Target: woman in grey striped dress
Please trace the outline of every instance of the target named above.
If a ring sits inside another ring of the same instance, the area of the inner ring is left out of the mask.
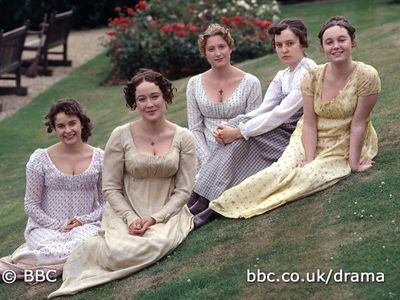
[[[276,52],[281,62],[285,64],[287,68],[278,72],[270,84],[260,107],[244,115],[240,115],[234,118],[227,123],[220,123],[214,130],[214,138],[220,144],[209,156],[209,158],[200,168],[189,203],[190,210],[195,216],[194,223],[196,229],[214,218],[217,214],[208,208],[209,201],[216,199],[226,190],[238,184],[248,177],[269,166],[279,158],[288,144],[290,137],[296,126],[297,122],[302,115],[302,100],[300,88],[300,78],[310,67],[315,65],[314,61],[305,57],[304,49],[308,47],[307,30],[304,24],[299,19],[285,19],[270,27],[269,32],[272,37],[272,47]]]
[[[196,142],[196,149],[198,161],[198,168],[200,168],[208,158],[210,153],[219,145],[213,136],[213,131],[220,122],[225,122],[235,117],[240,114],[244,114],[253,110],[261,104],[262,98],[262,93],[260,81],[256,77],[241,70],[231,65],[230,59],[233,43],[229,30],[217,24],[211,24],[199,38],[198,41],[200,53],[205,57],[211,66],[210,70],[193,77],[189,80],[187,88],[187,100],[188,122],[189,128],[195,136]]]

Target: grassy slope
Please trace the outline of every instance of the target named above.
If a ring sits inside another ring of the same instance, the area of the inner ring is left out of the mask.
[[[385,0],[353,1],[325,1],[283,7],[283,16],[298,16],[308,24],[312,45],[308,54],[319,62],[325,61],[318,51],[316,35],[321,24],[329,16],[340,14],[348,16],[357,28],[358,48],[355,52],[355,59],[362,60],[376,67],[380,73],[382,81],[382,93],[373,118],[380,140],[380,151],[373,169],[352,176],[328,190],[295,202],[264,215],[248,220],[218,220],[191,234],[175,253],[154,266],[118,282],[108,284],[77,295],[71,299],[121,298],[154,299],[222,298],[283,299],[326,298],[345,299],[360,298],[375,299],[396,298],[400,295],[399,256],[399,190],[397,186],[399,175],[399,132],[398,125],[400,109],[396,102],[400,95],[398,88],[398,70],[395,63],[399,61],[400,22],[396,19],[400,12],[400,5],[388,5]],[[96,126],[91,144],[103,147],[112,129],[135,116],[124,108],[121,87],[101,87],[97,84],[105,77],[111,68],[104,56],[100,56],[51,88],[13,116],[0,123],[0,204],[0,255],[10,254],[22,241],[26,218],[23,212],[24,168],[30,154],[36,147],[45,147],[55,141],[54,137],[45,134],[41,119],[52,100],[67,96],[76,97],[86,106]],[[286,271],[311,272],[318,268],[326,272],[330,270],[385,272],[385,283],[341,284],[294,283],[256,284],[246,283],[246,269],[258,269],[279,274]],[[31,287],[19,282],[9,286],[0,283],[0,298],[15,298],[38,299],[43,298],[61,283],[43,284]],[[258,76],[265,88],[281,65],[273,55],[242,64],[243,69]],[[175,82],[179,92],[168,113],[170,119],[182,125],[186,124],[185,100],[184,91],[187,78]]]

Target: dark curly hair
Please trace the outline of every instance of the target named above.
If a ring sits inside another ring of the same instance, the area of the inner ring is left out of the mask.
[[[323,35],[327,29],[332,27],[335,26],[339,26],[346,29],[350,37],[352,42],[354,42],[355,38],[355,34],[356,30],[353,26],[345,17],[341,16],[334,16],[324,23],[319,33],[318,32],[318,37],[320,41],[321,47],[323,44]]]
[[[87,142],[88,138],[92,135],[91,131],[92,127],[90,118],[87,116],[85,111],[78,101],[72,98],[65,98],[57,101],[52,104],[48,112],[44,118],[45,122],[45,126],[47,126],[47,132],[50,133],[55,129],[55,118],[58,113],[62,112],[68,115],[73,115],[78,117],[82,125],[82,131],[81,135],[82,141]]]
[[[171,82],[165,77],[161,74],[157,72],[150,69],[146,69],[142,68],[137,72],[127,84],[124,90],[126,105],[129,109],[135,110],[137,106],[136,101],[136,89],[141,83],[145,81],[153,83],[158,86],[162,93],[164,101],[168,104],[171,104],[174,96],[174,91],[178,90],[173,87]]]
[[[269,27],[268,32],[272,37],[271,43],[271,47],[275,50],[275,35],[280,35],[282,31],[286,29],[290,29],[299,39],[300,43],[301,44],[303,48],[308,48],[309,44],[307,34],[307,29],[303,22],[299,19],[295,18],[287,18],[280,21],[280,22]]]

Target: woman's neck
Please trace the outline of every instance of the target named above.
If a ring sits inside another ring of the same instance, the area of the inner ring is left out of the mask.
[[[83,151],[87,145],[87,144],[82,141],[80,142],[78,142],[72,145],[65,144],[63,143],[59,143],[59,148],[61,152],[70,154],[74,154],[83,152]]]
[[[168,124],[167,120],[164,118],[154,121],[151,122],[144,119],[142,119],[140,120],[140,124],[144,131],[148,134],[154,135],[158,134],[162,132],[167,128]]]
[[[354,68],[354,63],[350,58],[349,60],[344,62],[338,63],[330,63],[330,67],[332,76],[336,78],[348,77],[350,75]]]
[[[222,68],[212,68],[210,71],[210,77],[213,79],[228,78],[232,76],[235,72],[236,68],[229,64]]]

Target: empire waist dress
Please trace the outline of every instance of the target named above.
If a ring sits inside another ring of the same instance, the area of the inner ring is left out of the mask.
[[[248,178],[238,185],[226,191],[218,198],[210,203],[210,208],[228,218],[249,218],[266,212],[293,200],[298,199],[329,187],[333,185],[351,173],[349,162],[350,130],[352,118],[357,105],[361,105],[359,97],[380,93],[380,81],[378,73],[374,68],[361,62],[356,62],[356,65],[346,85],[337,97],[328,102],[322,101],[321,95],[326,64],[317,66],[310,70],[303,78],[301,86],[302,92],[314,98],[314,109],[317,116],[317,146],[315,159],[302,168],[298,168],[297,164],[304,160],[305,156],[301,138],[302,133],[303,119],[300,120],[291,138],[288,146],[280,159],[269,167]],[[361,154],[361,160],[371,159],[378,153],[378,142],[376,133],[369,117]]]
[[[130,129],[130,123],[116,128],[111,135],[105,149],[103,180],[103,191],[107,202],[102,222],[104,233],[100,236],[90,239],[83,243],[71,254],[64,267],[62,287],[48,296],[51,297],[73,294],[85,289],[127,276],[154,263],[175,249],[186,237],[193,227],[193,218],[186,205],[189,196],[193,185],[196,169],[195,143],[193,136],[188,130],[176,125],[174,137],[169,150],[165,155],[153,156],[143,154],[136,148]],[[144,218],[149,216],[153,217],[157,223],[149,227],[143,236],[134,236],[129,234],[128,227],[136,218]]]

